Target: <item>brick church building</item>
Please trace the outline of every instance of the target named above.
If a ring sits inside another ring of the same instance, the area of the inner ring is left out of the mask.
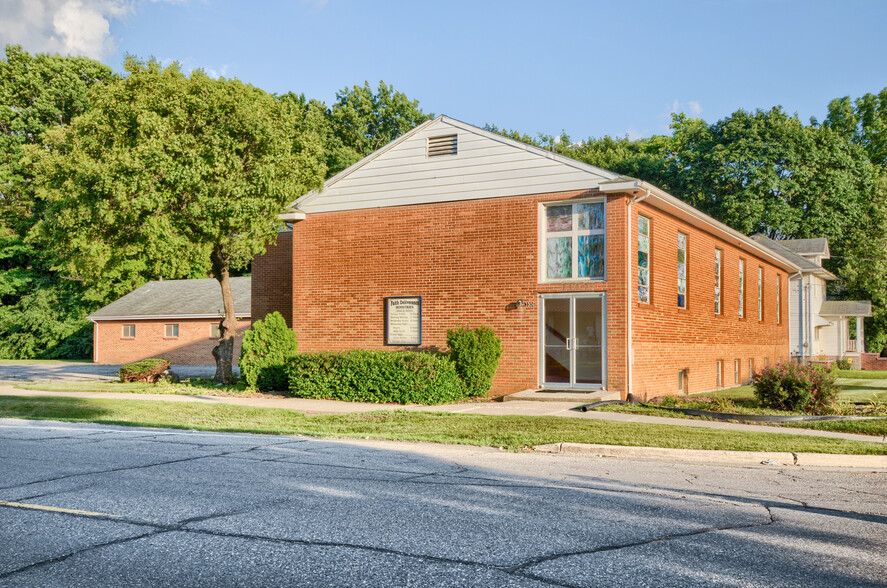
[[[493,387],[494,396],[529,389],[599,390],[615,397],[701,392],[746,382],[754,370],[789,358],[788,283],[800,269],[793,261],[741,234],[652,185],[616,174],[441,116],[418,127],[329,180],[323,189],[299,198],[283,217],[291,226],[264,255],[253,260],[251,319],[280,310],[296,333],[301,351],[364,349],[445,349],[447,328],[489,325],[502,340],[503,353]]]

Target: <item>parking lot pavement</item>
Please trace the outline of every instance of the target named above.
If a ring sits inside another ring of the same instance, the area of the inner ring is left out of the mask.
[[[412,443],[320,440],[303,437],[205,433],[0,419],[0,586],[189,586],[193,585],[460,586],[882,586],[887,573],[887,486],[884,474],[765,466],[737,467],[508,452],[487,448]]]
[[[93,381],[97,380],[114,381],[118,379],[118,372],[121,365],[102,365],[90,363],[61,362],[9,363],[0,363],[0,381],[23,381],[36,382],[59,381]],[[215,366],[197,366],[173,365],[171,370],[182,378],[204,377],[211,378],[215,373]],[[235,368],[235,374],[239,371]]]

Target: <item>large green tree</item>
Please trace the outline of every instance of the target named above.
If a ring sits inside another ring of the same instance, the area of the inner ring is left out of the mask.
[[[132,58],[126,61],[126,76],[90,94],[90,109],[67,126],[46,132],[46,149],[28,150],[38,172],[38,194],[47,202],[47,213],[35,228],[34,239],[61,252],[68,273],[91,284],[126,284],[132,275],[192,276],[197,270],[206,271],[220,283],[220,303],[224,313],[219,344],[213,351],[217,366],[216,381],[230,382],[236,318],[229,278],[232,270],[243,267],[275,239],[281,224],[276,217],[285,206],[308,189],[319,186],[324,175],[321,139],[302,109],[237,80],[213,79],[198,69],[186,77],[175,64],[163,69],[154,59],[145,63]]]
[[[0,357],[17,358],[72,356],[89,358],[91,330],[83,316],[95,306],[84,300],[83,282],[65,279],[52,269],[57,253],[29,242],[26,237],[43,213],[42,201],[35,197],[33,171],[23,158],[25,145],[41,147],[45,130],[65,126],[88,108],[87,92],[92,87],[114,79],[110,68],[87,58],[28,54],[19,46],[6,46],[6,61],[0,61]]]

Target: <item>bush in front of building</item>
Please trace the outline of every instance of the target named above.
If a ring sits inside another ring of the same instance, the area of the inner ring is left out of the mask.
[[[490,391],[502,351],[501,342],[492,329],[483,325],[475,329],[461,328],[447,330],[447,344],[450,350],[449,357],[455,363],[456,370],[463,382],[469,396],[484,396]]]
[[[773,409],[797,412],[823,413],[833,403],[840,388],[837,384],[834,375],[820,366],[811,364],[802,365],[788,363],[766,368],[753,377],[754,393],[761,405]]]
[[[379,403],[420,404],[438,404],[455,401],[465,397],[466,393],[453,362],[443,355],[408,351],[401,352],[356,350],[342,353],[302,353],[287,361],[290,392],[295,397]]]
[[[242,341],[239,365],[242,376],[249,386],[265,391],[275,391],[289,389],[286,362],[297,353],[298,345],[295,334],[287,325],[282,315],[278,312],[274,312],[257,321],[244,334]]]
[[[157,381],[160,377],[170,366],[170,362],[164,359],[158,358],[150,358],[144,360],[124,365],[119,369],[118,373],[121,382],[143,382],[152,383]]]
[[[852,369],[852,361],[848,358],[841,358],[836,360],[834,364],[834,368],[840,370],[847,370]]]

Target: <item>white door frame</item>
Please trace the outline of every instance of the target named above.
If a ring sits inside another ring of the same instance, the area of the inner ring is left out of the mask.
[[[607,383],[607,315],[606,292],[572,292],[564,293],[540,294],[538,318],[539,361],[538,382],[540,388],[556,388],[582,390],[593,390],[606,389]],[[601,348],[602,384],[576,384],[576,359],[576,317],[575,306],[577,298],[599,298],[601,302],[602,323]],[[570,338],[574,342],[568,345],[570,365],[570,383],[545,383],[545,301],[552,299],[570,299]]]

